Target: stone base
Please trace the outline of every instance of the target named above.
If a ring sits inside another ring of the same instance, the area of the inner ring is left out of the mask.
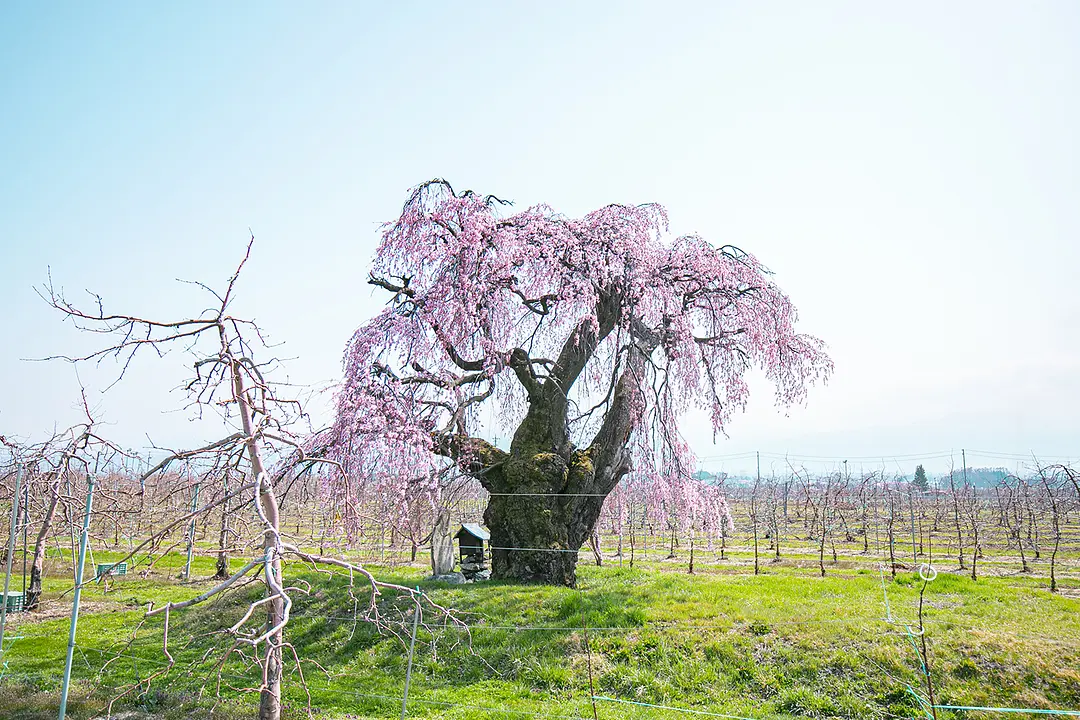
[[[467,582],[465,575],[459,572],[451,572],[451,573],[439,575],[434,575],[426,579],[429,580],[444,582],[454,585],[459,584],[463,584]]]

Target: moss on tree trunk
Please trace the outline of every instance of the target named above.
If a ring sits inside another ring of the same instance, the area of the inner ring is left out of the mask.
[[[576,567],[579,550],[587,541],[598,518],[603,501],[595,486],[595,471],[587,452],[571,451],[568,458],[556,452],[538,452],[534,450],[523,454],[513,452],[498,474],[489,481],[492,493],[484,518],[491,535],[493,577],[574,587],[576,583]]]

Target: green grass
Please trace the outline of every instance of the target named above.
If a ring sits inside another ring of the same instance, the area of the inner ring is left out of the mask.
[[[909,573],[885,582],[894,623],[885,622],[882,581],[877,571],[840,567],[822,579],[796,567],[768,565],[760,576],[713,565],[692,576],[673,564],[654,562],[643,568],[580,565],[578,590],[496,582],[454,587],[426,583],[421,567],[378,569],[379,578],[422,587],[436,601],[469,620],[470,633],[429,623],[418,635],[408,716],[431,718],[526,718],[514,711],[592,718],[589,666],[596,696],[756,718],[819,717],[922,717],[907,685],[924,692],[920,664],[902,623],[914,623],[921,581]],[[1080,708],[1080,601],[1047,592],[1044,579],[1018,575],[977,580],[943,573],[926,590],[925,618],[934,686],[941,704]],[[323,719],[399,717],[407,648],[400,638],[355,619],[346,576],[317,574],[295,563],[285,570],[291,584],[311,583],[311,594],[294,592],[295,605],[287,636],[301,658],[313,709]],[[132,637],[148,603],[189,598],[209,586],[208,582],[181,583],[174,578],[184,559],[179,554],[162,560],[149,580],[133,575],[84,591],[85,611],[80,619],[71,718],[91,718],[117,692],[160,667],[162,618],[147,620]],[[122,704],[166,718],[207,717],[219,680],[214,668],[227,642],[218,631],[234,622],[262,589],[254,584],[227,598],[174,614],[169,647],[178,664],[149,691],[130,695]],[[11,615],[18,638],[7,653],[7,675],[0,684],[0,704],[5,718],[52,718],[67,639],[70,576],[54,571],[46,586],[46,620]],[[257,686],[257,672],[235,657],[223,665],[216,717],[253,717],[257,696],[234,689]],[[597,701],[599,718],[688,718],[693,716],[629,704]],[[286,682],[287,717],[306,717],[307,697],[289,654]],[[411,603],[387,593],[378,607],[395,631],[407,635]],[[196,558],[194,576],[211,575],[212,558]],[[357,591],[362,611],[370,596]],[[975,712],[953,717],[995,717]],[[117,559],[100,552],[97,561]]]

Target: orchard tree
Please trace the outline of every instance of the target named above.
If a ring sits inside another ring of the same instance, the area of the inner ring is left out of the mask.
[[[467,191],[457,194],[446,180],[432,180],[412,190],[398,219],[385,229],[368,282],[390,294],[387,307],[355,332],[344,354],[345,377],[338,395],[334,442],[352,468],[378,468],[403,478],[416,477],[420,466],[449,462],[481,482],[491,495],[483,518],[491,532],[493,576],[574,586],[577,551],[589,538],[606,497],[631,469],[647,478],[688,476],[696,466],[676,427],[681,414],[694,407],[707,409],[715,436],[749,396],[744,374],[756,366],[775,384],[778,406],[802,403],[809,385],[826,380],[833,367],[821,340],[795,331],[796,309],[757,258],[731,245],[716,247],[697,235],[666,239],[666,212],[659,205],[609,205],[578,219],[566,218],[543,204],[509,216],[498,211],[509,202]],[[482,427],[481,407],[494,402],[501,427],[513,435],[506,450],[479,437],[500,428]]]
[[[258,674],[259,720],[280,720],[282,708],[281,692],[286,660],[291,655],[299,681],[305,683],[299,657],[285,637],[295,593],[309,593],[309,588],[289,585],[283,573],[287,560],[328,572],[348,571],[351,592],[354,578],[365,578],[370,591],[365,619],[381,629],[390,629],[379,595],[386,588],[412,597],[419,608],[423,593],[376,579],[365,567],[344,560],[310,553],[283,538],[281,501],[297,478],[318,465],[331,467],[340,484],[347,485],[344,469],[332,460],[320,456],[319,435],[311,435],[300,401],[288,395],[291,385],[273,378],[281,363],[275,358],[256,360],[268,347],[256,322],[230,314],[237,283],[252,250],[253,236],[241,261],[222,292],[200,282],[191,283],[210,296],[210,306],[197,314],[171,319],[151,319],[138,315],[106,312],[101,297],[91,294],[92,304],[85,308],[68,301],[63,292],[50,283],[39,291],[43,298],[79,329],[103,338],[102,348],[81,356],[53,356],[79,365],[115,359],[120,369],[116,381],[121,381],[137,355],[158,355],[180,348],[190,355],[191,376],[183,386],[194,418],[217,413],[222,437],[198,448],[168,451],[164,458],[139,477],[139,484],[172,468],[197,472],[207,486],[228,472],[244,475],[244,481],[225,486],[220,495],[173,521],[130,550],[120,562],[129,562],[147,547],[154,548],[171,531],[220,506],[257,517],[262,536],[260,548],[246,564],[200,595],[146,609],[145,617],[163,616],[163,650],[168,662],[121,692],[111,703],[131,693],[148,691],[152,682],[172,671],[175,662],[168,650],[170,615],[225,593],[235,593],[261,574],[266,595],[251,602],[239,621],[222,633],[218,671],[233,657]],[[70,470],[69,455],[104,442],[92,433],[93,421],[83,399],[89,423],[72,436],[76,438],[52,466],[53,477]],[[428,603],[443,616],[460,626],[445,608]],[[255,613],[265,611],[265,619],[260,622]]]

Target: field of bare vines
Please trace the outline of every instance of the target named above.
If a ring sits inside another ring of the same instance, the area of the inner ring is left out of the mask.
[[[1080,508],[1077,471],[1067,466],[1046,466],[1024,477],[1012,475],[993,487],[976,487],[955,476],[924,492],[907,482],[871,472],[855,479],[840,473],[814,477],[801,471],[747,485],[723,486],[731,521],[715,531],[694,520],[695,507],[651,496],[646,486],[623,485],[608,499],[590,547],[582,551],[587,560],[627,565],[658,560],[693,571],[706,565],[725,564],[754,573],[775,564],[791,564],[825,575],[831,566],[885,566],[892,574],[928,563],[975,577],[1008,573],[1027,573],[1047,579],[1052,589],[1074,586],[1080,573]],[[97,478],[89,535],[89,551],[131,552],[128,564],[132,572],[152,568],[157,559],[172,551],[213,557],[224,578],[230,557],[249,555],[262,541],[250,497],[232,495],[243,481],[229,468],[182,476],[163,472],[143,478],[130,467],[108,471]],[[425,564],[436,509],[429,495],[397,495],[390,489],[355,478],[356,498],[327,497],[316,474],[302,474],[287,484],[282,494],[283,536],[322,555],[334,550],[379,565]],[[27,583],[34,585],[33,567],[50,555],[69,557],[76,545],[87,488],[86,475],[72,472],[57,483],[54,475],[29,473],[24,480],[13,560],[14,574],[27,567]],[[482,522],[488,494],[475,482],[460,481],[441,495],[454,522]],[[0,502],[10,508],[15,473],[8,472],[0,489]],[[0,534],[9,535],[10,514],[4,512]]]
[[[741,711],[740,717],[907,717],[918,708],[898,677],[944,707],[979,702],[1061,708],[1080,696],[1067,668],[1077,648],[1068,619],[1080,588],[1080,499],[1074,467],[1046,465],[983,488],[964,482],[963,471],[936,480],[929,491],[881,473],[812,475],[800,469],[752,483],[727,481],[718,486],[728,519],[716,526],[701,514],[700,492],[658,495],[646,484],[625,483],[608,499],[592,542],[581,551],[582,581],[578,590],[477,583],[467,593],[421,579],[431,573],[429,547],[437,510],[430,494],[400,495],[388,487],[351,477],[352,500],[328,492],[318,473],[301,471],[279,480],[282,543],[306,556],[343,558],[328,572],[301,558],[284,565],[288,653],[296,669],[284,675],[283,716],[392,717],[410,695],[401,662],[411,656],[409,602],[424,603],[424,622],[411,630],[423,665],[416,672],[409,715],[461,718],[557,714],[584,718],[597,703],[637,703],[625,717],[681,717],[681,711]],[[68,651],[75,650],[69,718],[96,717],[130,706],[163,717],[250,716],[244,697],[257,690],[261,659],[245,655],[236,631],[260,604],[261,593],[244,592],[243,562],[262,553],[262,526],[252,487],[231,467],[138,467],[130,456],[118,465],[76,468],[43,464],[20,476],[12,464],[3,475],[1,537],[12,542],[10,590],[24,593],[29,612],[9,614],[1,690],[26,718],[53,717],[84,522],[87,518],[83,619]],[[438,494],[453,522],[482,522],[487,493],[473,481],[457,480]],[[1007,647],[1013,664],[999,671],[1041,678],[1042,695],[981,681],[989,656],[1000,657]],[[834,687],[833,674],[806,665],[824,651],[838,664],[857,656],[874,664]],[[918,578],[931,567],[945,577],[924,621]],[[731,657],[759,658],[751,670],[718,669],[710,654],[719,642]],[[890,630],[898,624],[934,638],[918,655]],[[170,616],[240,577],[239,594],[224,594],[187,614]],[[714,674],[748,673],[748,684],[721,690],[706,680]],[[375,575],[383,595],[351,579],[359,567]],[[797,667],[768,642],[800,644]],[[220,642],[222,618],[237,619],[232,646]],[[127,576],[96,576],[102,565],[126,562]],[[473,689],[494,673],[498,701]],[[585,643],[597,673],[574,664]],[[18,479],[21,498],[12,533],[10,503]],[[366,657],[361,680],[343,665]],[[680,665],[705,650],[693,672]],[[1058,653],[1044,658],[1034,648],[1048,644]],[[85,513],[91,477],[94,497],[89,516]]]

